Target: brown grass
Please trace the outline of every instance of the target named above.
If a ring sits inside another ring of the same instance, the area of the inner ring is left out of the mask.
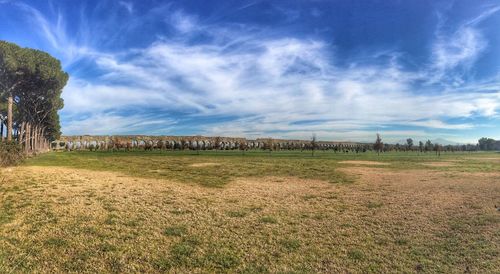
[[[355,184],[333,184],[322,181],[289,177],[240,178],[221,188],[208,188],[195,184],[176,183],[167,180],[138,178],[111,172],[100,172],[63,168],[20,167],[0,173],[5,179],[0,189],[0,208],[11,213],[0,219],[0,272],[201,272],[345,272],[412,272],[419,270],[430,272],[493,272],[499,269],[500,234],[498,230],[500,216],[494,208],[500,193],[500,173],[455,174],[426,170],[396,170],[362,167],[346,167],[341,170],[359,178]]]
[[[371,161],[356,161],[353,160],[349,161],[340,161],[339,164],[343,164],[360,165],[389,165],[390,163],[383,162]]]

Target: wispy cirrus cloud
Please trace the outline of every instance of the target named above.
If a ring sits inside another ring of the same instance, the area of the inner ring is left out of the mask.
[[[133,14],[134,10],[134,7],[133,2],[123,1],[118,1],[119,5],[126,9],[129,13],[129,14]]]
[[[391,139],[398,140],[405,136],[424,138],[437,134],[460,136],[460,131],[476,129],[481,126],[475,119],[497,119],[500,111],[500,84],[497,78],[468,82],[462,77],[488,47],[488,37],[483,34],[477,24],[496,13],[495,7],[461,24],[452,32],[438,31],[431,47],[431,64],[416,70],[407,69],[401,60],[404,56],[395,51],[386,51],[383,55],[392,56],[387,62],[343,62],[349,65],[339,65],[335,44],[318,37],[302,37],[290,35],[280,35],[248,25],[226,23],[205,25],[199,17],[170,5],[145,12],[147,22],[161,22],[176,32],[169,35],[158,35],[149,45],[113,51],[92,46],[68,34],[64,14],[50,19],[31,6],[22,4],[24,10],[36,22],[38,30],[55,51],[61,52],[66,64],[82,58],[90,64],[97,75],[73,75],[63,94],[66,106],[61,113],[64,134],[126,134],[133,133],[234,135],[252,137],[266,137],[309,138],[313,131],[325,139],[369,140],[376,130]],[[121,3],[117,4],[134,14],[140,11]],[[109,34],[96,28],[91,34],[97,37]]]
[[[139,52],[134,51],[133,56],[97,59],[98,66],[109,73],[102,76],[106,81],[123,82],[128,85],[107,85],[103,87],[106,92],[100,92],[94,87],[85,90],[98,95],[85,104],[90,105],[93,100],[112,103],[84,108],[98,113],[112,106],[151,106],[185,112],[187,117],[209,117],[236,116],[234,120],[197,126],[197,132],[212,134],[219,132],[247,135],[298,134],[305,131],[310,132],[332,132],[328,136],[346,130],[381,128],[396,124],[425,128],[444,129],[471,129],[473,124],[449,124],[439,120],[445,117],[470,117],[474,115],[494,116],[500,107],[500,93],[453,93],[430,95],[415,95],[412,91],[412,83],[416,76],[391,67],[358,67],[340,70],[327,61],[324,43],[316,41],[287,40],[283,41],[277,40],[259,40],[258,46],[251,41],[227,52],[225,45],[197,46],[161,41]],[[85,106],[73,105],[70,100],[67,104],[69,110],[80,110]],[[304,120],[321,120],[319,123],[293,124]],[[81,94],[82,86],[68,88]],[[121,99],[110,100],[111,94],[120,94]],[[237,129],[246,128],[244,132]]]
[[[62,13],[58,12],[50,19],[35,8],[29,5],[19,1],[14,4],[25,12],[25,18],[29,21],[36,33],[44,39],[59,56],[63,57],[63,62],[65,65],[69,65],[86,56],[95,54],[97,53],[88,46],[84,44],[84,39],[80,39],[80,41],[76,35],[70,35],[68,32],[65,17]]]
[[[176,29],[183,34],[188,33],[195,31],[198,26],[196,17],[188,15],[181,10],[177,10],[172,12],[169,16],[169,20],[167,23],[174,27]]]
[[[451,81],[453,85],[460,86],[462,83],[463,70],[469,70],[474,64],[477,59],[488,46],[488,41],[477,26],[483,21],[496,13],[500,10],[500,6],[494,6],[487,9],[473,19],[467,20],[459,25],[455,30],[451,32],[443,30],[443,22],[440,23],[436,33],[436,40],[432,48],[432,58],[433,56],[432,71],[433,77],[430,77],[435,81]],[[458,74],[452,70],[460,66],[462,69]],[[444,20],[442,17],[440,20]]]

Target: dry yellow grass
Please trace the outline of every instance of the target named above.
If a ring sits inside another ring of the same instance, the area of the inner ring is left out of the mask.
[[[118,173],[56,167],[19,167],[0,171],[4,180],[0,187],[0,207],[6,214],[0,221],[0,272],[183,272],[187,273],[228,271],[249,272],[412,272],[422,270],[428,272],[493,272],[499,269],[500,233],[498,229],[500,215],[494,208],[500,194],[500,173],[464,173],[459,175],[435,170],[395,170],[383,168],[346,167],[341,170],[357,177],[355,184],[331,184],[323,181],[288,177],[238,178],[222,188],[212,188],[158,179],[137,178]]]
[[[348,161],[340,161],[339,164],[343,164],[360,165],[388,165],[390,164],[385,162],[369,161],[364,160],[360,161],[357,161],[352,160]]]
[[[200,167],[215,166],[220,165],[220,163],[206,162],[202,163],[196,163],[189,165],[192,167]]]
[[[451,161],[446,161],[448,162],[432,162],[422,163],[422,165],[433,167],[450,167],[455,165],[455,163]]]

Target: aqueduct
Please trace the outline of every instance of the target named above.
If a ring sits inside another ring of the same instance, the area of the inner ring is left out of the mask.
[[[138,149],[151,150],[155,149],[174,150],[234,150],[261,149],[284,150],[297,150],[312,149],[311,141],[307,140],[295,140],[260,138],[252,140],[243,138],[225,137],[187,136],[149,136],[139,135],[117,136],[96,136],[84,135],[82,136],[63,136],[58,140],[51,143],[52,150],[103,150]],[[324,150],[329,149],[341,151],[365,150],[368,148],[366,144],[350,142],[340,142],[318,141],[316,144],[316,149]]]

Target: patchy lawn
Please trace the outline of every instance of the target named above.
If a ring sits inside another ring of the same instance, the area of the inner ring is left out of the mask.
[[[500,173],[494,164],[498,163],[496,154],[453,155],[440,157],[411,155],[334,155],[318,153],[317,157],[281,153],[200,155],[157,153],[51,153],[29,160],[24,166],[0,170],[0,272],[314,272],[462,272],[491,273],[500,269],[500,213],[493,207],[500,204]],[[384,165],[367,165],[340,161],[370,161],[388,163]],[[452,164],[433,164],[453,160]]]

